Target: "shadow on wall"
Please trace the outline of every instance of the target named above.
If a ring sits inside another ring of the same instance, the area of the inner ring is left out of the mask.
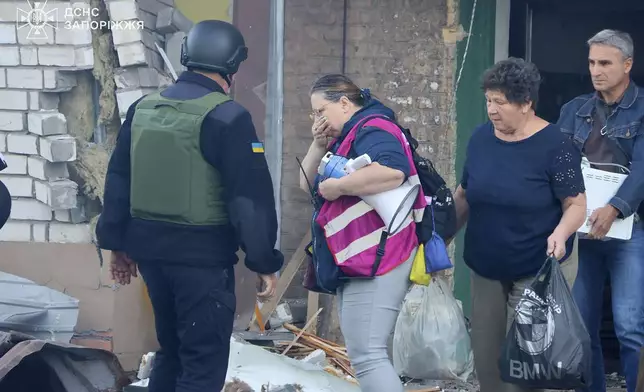
[[[197,23],[203,20],[214,19],[232,22],[232,0],[221,0],[217,1],[207,0],[175,0],[175,7],[180,10],[183,15],[193,22]]]

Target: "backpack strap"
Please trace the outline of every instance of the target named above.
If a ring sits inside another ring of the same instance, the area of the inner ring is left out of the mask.
[[[384,115],[379,114],[375,114],[373,115],[369,115],[365,117],[359,121],[355,128],[356,130],[356,134],[361,130],[368,121],[375,119],[382,119],[395,123],[392,119]]]
[[[377,114],[373,115],[369,115],[360,120],[354,128],[356,129],[355,132],[356,135],[363,128],[365,123],[373,119],[379,118],[391,121],[392,120],[388,117],[383,115]],[[357,156],[357,154],[354,148],[354,144],[352,141],[350,148],[350,153]],[[355,136],[354,139],[355,141]]]

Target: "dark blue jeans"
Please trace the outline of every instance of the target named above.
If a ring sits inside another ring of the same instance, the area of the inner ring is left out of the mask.
[[[640,350],[644,343],[644,230],[641,222],[634,228],[631,240],[627,241],[610,240],[604,241],[581,239],[579,243],[579,266],[577,279],[573,287],[573,294],[586,324],[592,343],[592,361],[593,377],[591,387],[583,392],[604,392],[606,388],[604,365],[600,337],[600,330],[602,315],[603,289],[607,278],[611,279],[612,295],[612,307],[615,331],[620,344],[620,356],[623,372],[626,379],[628,392],[634,392],[636,387]]]
[[[221,391],[225,383],[235,311],[234,268],[195,267],[159,262],[138,262],[139,270],[147,286],[154,312],[157,338],[161,348],[156,355],[149,385],[149,392],[190,392]]]

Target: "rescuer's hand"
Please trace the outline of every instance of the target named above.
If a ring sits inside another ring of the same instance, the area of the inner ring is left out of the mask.
[[[259,279],[258,286],[258,292],[257,297],[260,302],[264,302],[274,296],[278,280],[277,274],[272,274],[266,275],[262,274],[258,274]]]
[[[137,268],[135,263],[125,253],[112,251],[111,253],[110,266],[110,270],[112,277],[112,279],[122,285],[126,285],[130,283],[132,277],[137,277]]]

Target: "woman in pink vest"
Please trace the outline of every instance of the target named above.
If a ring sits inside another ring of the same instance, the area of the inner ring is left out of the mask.
[[[426,205],[422,189],[418,195],[412,211],[399,230],[390,235],[385,224],[376,211],[360,198],[397,188],[406,181],[415,184],[419,183],[409,146],[395,120],[393,111],[371,96],[368,90],[358,88],[350,79],[342,75],[327,75],[317,80],[311,91],[313,141],[302,164],[306,176],[300,175],[300,185],[303,190],[309,190],[307,179],[315,179],[313,186],[323,206],[315,213],[314,225],[319,225],[323,238],[315,239],[325,245],[334,262],[346,278],[337,290],[340,324],[350,358],[362,390],[366,392],[403,392],[403,386],[388,357],[387,344],[394,328],[401,305],[408,288],[411,265],[418,246],[414,223],[422,220],[422,211]],[[316,173],[321,160],[328,151],[350,159],[366,154],[370,157],[372,164],[341,178],[324,178]],[[375,263],[379,247],[383,250],[379,263]],[[381,246],[383,237],[387,241]]]

